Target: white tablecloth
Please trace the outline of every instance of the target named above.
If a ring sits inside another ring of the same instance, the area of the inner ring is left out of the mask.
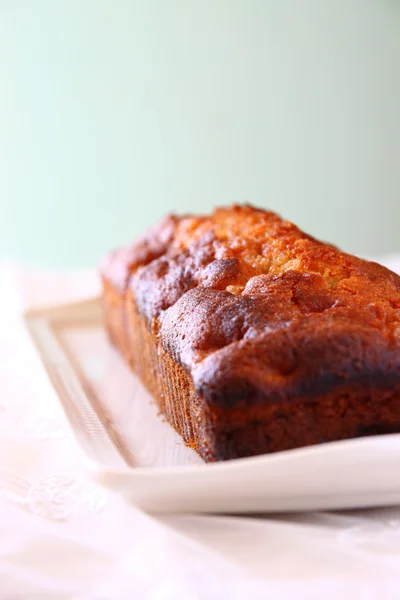
[[[356,512],[252,518],[182,515],[151,517],[124,503],[121,498],[96,486],[82,468],[74,440],[69,439],[56,397],[21,321],[20,314],[23,309],[83,298],[95,294],[99,286],[93,272],[64,275],[24,270],[4,263],[0,268],[0,600],[62,599],[91,600],[206,600],[250,598],[254,600],[360,598],[396,599],[400,597],[400,508]],[[396,269],[400,264],[393,256],[387,262]]]

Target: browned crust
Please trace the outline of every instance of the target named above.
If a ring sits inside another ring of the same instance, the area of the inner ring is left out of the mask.
[[[380,266],[352,257],[307,236],[275,215],[247,207],[233,207],[219,210],[209,217],[179,219],[171,216],[127,251],[113,254],[103,270],[105,319],[111,338],[154,396],[162,411],[188,444],[192,446],[208,461],[269,452],[363,435],[400,431],[400,277]]]

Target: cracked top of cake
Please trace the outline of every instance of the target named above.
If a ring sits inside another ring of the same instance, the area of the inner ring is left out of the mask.
[[[118,290],[131,290],[139,310],[163,345],[164,349],[192,375],[196,389],[206,397],[223,402],[223,398],[252,394],[252,398],[285,395],[291,390],[295,393],[320,393],[336,384],[367,382],[383,386],[400,382],[400,277],[382,266],[345,254],[333,246],[317,241],[275,214],[251,207],[235,206],[217,209],[211,216],[167,217],[129,248],[111,254],[102,271]]]

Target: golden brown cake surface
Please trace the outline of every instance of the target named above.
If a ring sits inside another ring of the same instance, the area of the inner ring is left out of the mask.
[[[135,348],[137,330],[142,324],[151,337],[141,344],[154,344],[155,350],[186,385],[188,398],[182,392],[182,403],[196,405],[191,418],[189,406],[180,419],[189,420],[192,433],[186,440],[208,460],[222,459],[290,448],[325,441],[375,433],[400,431],[400,277],[381,266],[346,254],[303,233],[295,226],[270,213],[247,206],[235,206],[216,210],[210,217],[168,217],[129,248],[112,253],[103,267],[104,297],[106,320],[111,337],[142,378],[168,416],[168,392],[154,364],[146,374],[146,364]],[[174,426],[181,433],[187,424],[175,419]],[[174,382],[168,383],[172,399]]]

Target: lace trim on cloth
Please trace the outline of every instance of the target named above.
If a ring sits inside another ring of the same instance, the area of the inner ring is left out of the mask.
[[[18,323],[13,323],[13,327],[2,329],[7,341],[9,353],[3,354],[0,347],[0,377],[4,384],[0,401],[0,455],[2,459],[0,463],[0,499],[18,506],[24,510],[44,518],[55,521],[64,521],[99,512],[104,508],[107,502],[107,493],[86,478],[78,469],[72,452],[66,426],[62,419],[62,414],[54,396],[54,392],[25,332]],[[32,382],[28,390],[27,380]],[[52,465],[57,472],[52,474]]]
[[[20,477],[0,472],[0,494],[6,499],[32,513],[51,520],[63,521],[73,518],[80,517],[87,513],[97,513],[103,510],[107,502],[107,495],[103,490],[83,478],[64,475],[55,475],[32,482]]]
[[[34,459],[47,456],[64,458],[66,446],[71,450],[65,424],[54,415],[42,416],[45,411],[43,406],[38,407],[23,405],[17,403],[13,406],[8,402],[0,406],[0,438],[9,454],[9,460],[3,461],[3,468],[0,472],[0,498],[22,508],[26,511],[50,520],[63,521],[84,516],[89,513],[99,513],[107,504],[107,493],[80,474],[76,475],[76,464],[73,470],[74,474],[47,474],[43,477],[30,469],[30,464],[42,463]],[[69,465],[63,465],[61,460],[61,471],[70,470]],[[17,462],[17,469],[10,464],[11,456],[16,456],[12,462]],[[59,465],[55,460],[54,465]]]
[[[39,415],[32,415],[18,410],[12,411],[4,411],[4,408],[0,406],[0,436],[4,435],[11,436],[24,436],[24,439],[35,440],[39,442],[45,442],[60,439],[65,439],[67,436],[65,429],[60,421],[53,417],[42,417]]]

